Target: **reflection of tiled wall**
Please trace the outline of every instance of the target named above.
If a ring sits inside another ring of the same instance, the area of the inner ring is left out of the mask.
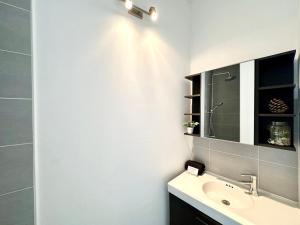
[[[33,210],[34,206],[33,193],[33,178],[32,111],[31,64],[31,36],[30,19],[31,15],[30,8],[30,0],[1,0],[0,3],[0,101],[0,225],[33,225],[34,221]]]
[[[259,188],[294,201],[298,201],[298,171],[297,152],[270,148],[259,147],[226,141],[203,138],[193,138],[193,149],[195,160],[205,163],[207,170],[212,172],[234,180],[242,180],[240,174],[247,173],[256,174],[259,179]]]

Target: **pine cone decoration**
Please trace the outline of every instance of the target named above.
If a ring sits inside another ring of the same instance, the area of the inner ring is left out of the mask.
[[[270,112],[275,113],[284,113],[290,108],[287,105],[283,100],[274,98],[271,101],[270,99],[269,108]]]

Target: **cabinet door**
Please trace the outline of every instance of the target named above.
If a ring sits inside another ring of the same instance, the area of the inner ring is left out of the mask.
[[[221,224],[212,219],[203,213],[194,208],[186,203],[175,196],[171,194],[169,195],[170,209],[170,225],[221,225]]]
[[[192,225],[212,225],[210,224],[209,224],[205,221],[199,217],[195,217],[195,223]]]

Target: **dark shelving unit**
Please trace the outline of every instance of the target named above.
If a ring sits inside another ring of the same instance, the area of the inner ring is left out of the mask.
[[[191,95],[189,95],[183,96],[191,101],[192,101],[192,111],[186,113],[183,115],[190,116],[192,121],[195,121],[200,123],[200,112],[201,94],[201,72],[200,74],[196,74],[187,76],[185,78],[190,81],[191,81],[192,88],[192,92]],[[200,125],[198,125],[198,126],[194,128],[194,133],[190,135],[190,134],[185,133],[185,135],[195,136],[199,137],[200,135]]]
[[[193,134],[195,133],[191,134],[185,133],[183,134],[189,136],[199,137],[201,135],[197,134]]]
[[[186,115],[189,116],[187,115],[192,116],[200,116],[200,113],[184,113],[184,115]],[[199,122],[198,120],[197,122]]]
[[[294,110],[294,89],[296,85],[294,81],[294,62],[296,50],[287,52],[255,60],[255,144],[260,146],[278,148],[286,150],[291,150],[295,151],[295,148],[293,144],[294,118],[295,117]],[[292,134],[291,135],[291,146],[282,146],[269,144],[268,141],[270,133],[268,128],[273,121],[278,122],[285,122],[290,126]],[[280,99],[288,105],[288,110],[283,113],[272,113],[269,109],[269,103],[273,98]]]
[[[185,76],[185,78],[191,81],[198,80],[199,80],[199,79],[201,75],[202,74],[195,74],[191,75]]]
[[[286,85],[275,85],[269,86],[259,87],[259,90],[264,90],[279,89],[291,88],[293,89],[295,88],[295,84],[288,84]]]
[[[200,94],[195,94],[197,95],[187,95],[183,97],[190,99],[196,98],[200,98],[201,97]]]
[[[297,115],[293,114],[276,114],[273,113],[269,114],[258,114],[258,116],[263,117],[294,117]]]
[[[286,150],[292,151],[296,151],[294,146],[282,146],[267,144],[259,144],[259,146],[266,147],[276,148]]]

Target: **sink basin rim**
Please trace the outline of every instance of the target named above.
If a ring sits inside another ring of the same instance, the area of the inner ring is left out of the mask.
[[[203,183],[202,188],[202,190],[204,194],[207,198],[220,205],[229,209],[238,210],[243,210],[248,209],[254,206],[254,203],[253,196],[246,194],[244,189],[241,188],[237,186],[223,181],[218,180],[214,181],[210,181]]]

